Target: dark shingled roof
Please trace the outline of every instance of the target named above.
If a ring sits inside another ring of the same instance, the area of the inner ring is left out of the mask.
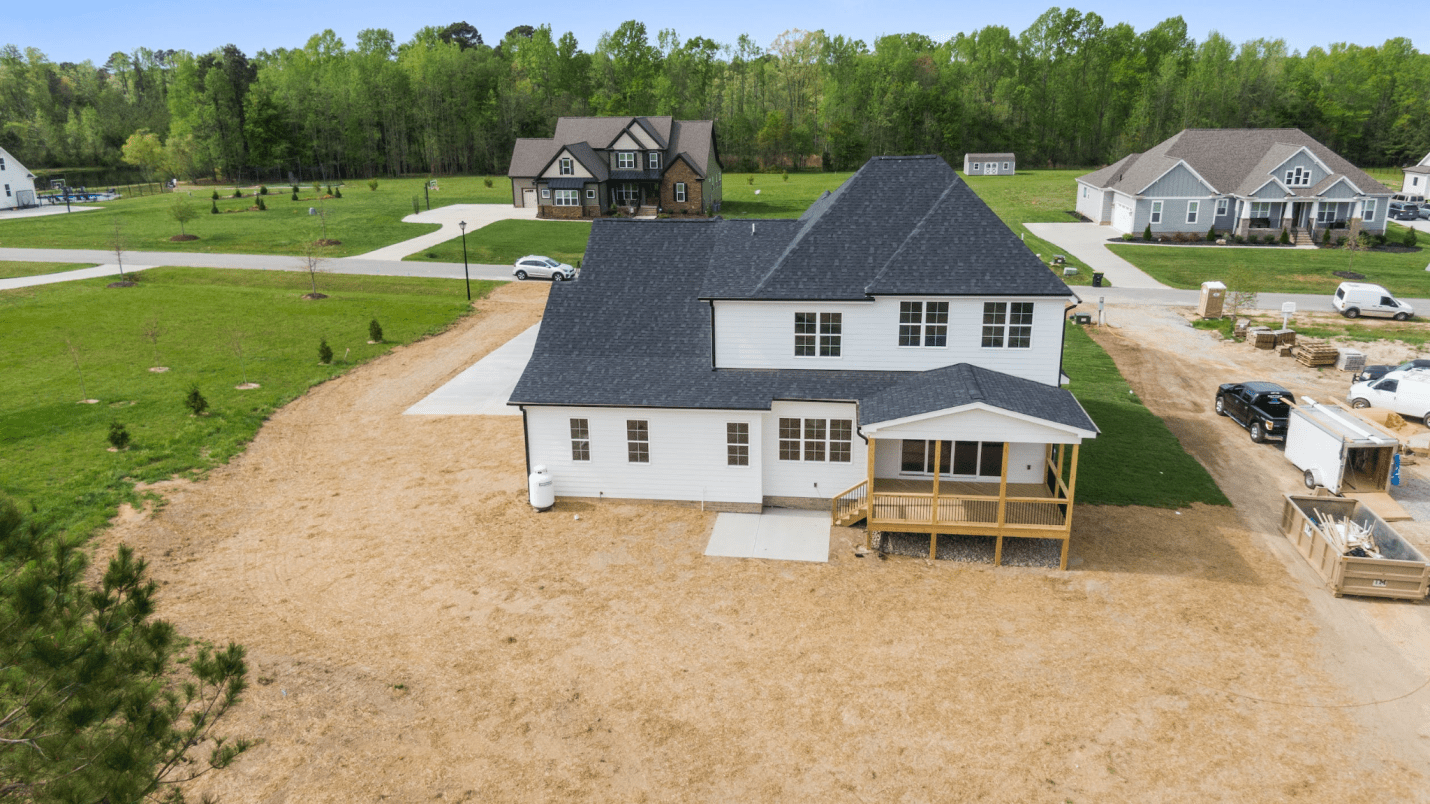
[[[811,224],[810,220],[675,220],[635,221],[603,218],[594,221],[579,280],[552,286],[535,351],[510,400],[512,404],[768,410],[774,400],[835,400],[860,402],[863,424],[954,407],[980,397],[993,406],[1089,430],[1096,428],[1064,389],[963,365],[927,372],[711,369],[711,310],[701,295],[723,296],[726,287],[748,288],[765,276]],[[838,221],[840,200],[860,197],[837,192],[817,201],[811,212]],[[947,194],[961,205],[966,188],[956,178],[939,192],[922,192],[936,202]],[[1046,295],[1065,296],[1069,290],[1034,258],[1030,265],[1053,279]],[[937,278],[895,270],[885,282],[937,282]],[[896,253],[916,227],[910,224],[903,238],[872,236]],[[999,283],[994,273],[987,294],[1004,294],[1002,288],[1035,284],[1013,276],[1012,285]],[[1017,240],[1006,228],[990,230],[980,218],[986,240]],[[948,248],[983,247],[995,244],[950,240]],[[935,240],[914,237],[917,248],[935,249]],[[886,261],[870,258],[865,267],[881,268]],[[862,193],[874,188],[861,182],[855,189]]]

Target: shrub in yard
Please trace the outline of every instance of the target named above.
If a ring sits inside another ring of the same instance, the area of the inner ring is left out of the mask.
[[[1331,242],[1331,233],[1329,228],[1323,229],[1322,246],[1329,246]]]
[[[1132,241],[1135,237],[1130,233],[1124,233],[1122,236],[1122,240],[1125,242]]]
[[[320,363],[325,364],[330,364],[333,357],[333,352],[331,348],[326,342],[326,338],[320,338],[319,353]]]
[[[292,191],[291,198],[292,201],[298,201],[299,199],[298,191],[295,186]]]
[[[1214,227],[1210,227],[1208,231],[1205,238],[1209,242],[1214,242],[1217,238],[1216,232]]]
[[[1387,236],[1383,233],[1377,233],[1374,237],[1374,242],[1376,246],[1381,246],[1385,245],[1387,241]]]
[[[1288,230],[1284,227],[1281,231],[1279,238],[1279,243],[1283,245],[1287,245],[1291,242]]]
[[[243,196],[241,189],[236,187],[234,191],[233,198],[242,198]]]
[[[341,189],[340,187],[336,187],[333,194],[335,198],[342,198]]]
[[[261,196],[267,195],[269,191],[265,184],[260,186],[258,193]]]
[[[295,184],[291,186],[291,190],[293,195],[297,195],[299,191],[299,186]]]
[[[1146,242],[1150,242],[1153,240],[1153,236],[1151,227],[1149,222],[1145,228],[1143,234],[1143,240]]]
[[[212,192],[212,200],[216,200],[220,198],[220,194],[218,192],[215,188]]]
[[[113,421],[109,427],[108,436],[108,440],[112,447],[118,450],[123,450],[127,448],[130,442],[130,435],[127,431],[125,425],[117,421]]]
[[[370,322],[369,327],[369,332],[370,340],[376,343],[383,343],[383,331],[377,319],[373,318]]]
[[[1418,241],[1416,230],[1412,228],[1407,228],[1402,240],[1402,245],[1406,247],[1415,247]]]
[[[322,195],[322,189],[319,184],[315,183],[313,186],[313,190],[315,195]]]
[[[747,184],[749,185],[753,185],[754,181],[754,177],[752,173],[751,175],[747,175]]]
[[[264,200],[260,195],[257,200],[257,208],[261,211],[266,211],[266,205]]]
[[[189,390],[184,400],[185,406],[195,415],[202,415],[208,408],[208,403],[201,393],[197,385],[192,385]]]
[[[483,183],[486,188],[492,188],[494,185],[492,178],[488,177],[489,178],[484,178]]]
[[[789,174],[787,170],[782,173],[782,179],[784,182],[788,182],[789,178]]]
[[[1347,236],[1342,235],[1336,238],[1335,243],[1336,248],[1343,247],[1347,244],[1348,240]]]
[[[216,200],[211,202],[211,214],[220,214],[219,208],[217,208]]]
[[[333,195],[333,189],[331,185],[327,185],[327,195]]]
[[[379,185],[379,181],[375,179],[370,179],[367,183],[367,185],[371,191],[376,191]]]

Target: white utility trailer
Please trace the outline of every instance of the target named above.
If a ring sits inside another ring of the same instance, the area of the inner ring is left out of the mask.
[[[1409,515],[1387,494],[1400,442],[1396,437],[1374,426],[1335,404],[1320,404],[1304,396],[1298,405],[1291,409],[1285,443],[1285,455],[1290,462],[1303,472],[1303,479],[1308,489],[1323,487],[1332,494],[1360,498],[1388,520],[1408,519]]]

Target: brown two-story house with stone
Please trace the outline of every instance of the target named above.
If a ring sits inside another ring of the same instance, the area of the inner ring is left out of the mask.
[[[722,170],[711,121],[677,121],[667,117],[559,117],[552,139],[524,138],[516,141],[508,174],[511,179],[514,207],[536,207],[540,218],[596,218],[618,211],[639,216],[671,215],[708,215],[720,210]]]

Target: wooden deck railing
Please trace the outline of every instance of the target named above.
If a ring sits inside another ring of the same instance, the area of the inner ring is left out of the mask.
[[[1066,500],[1057,498],[1007,497],[1001,501],[997,495],[937,495],[937,517],[934,516],[934,495],[930,493],[900,492],[874,492],[868,517],[882,525],[946,525],[959,524],[1064,530],[1066,521]]]
[[[835,524],[840,525],[851,524],[867,516],[868,494],[869,484],[867,480],[858,483],[835,496],[832,500],[832,518]]]

